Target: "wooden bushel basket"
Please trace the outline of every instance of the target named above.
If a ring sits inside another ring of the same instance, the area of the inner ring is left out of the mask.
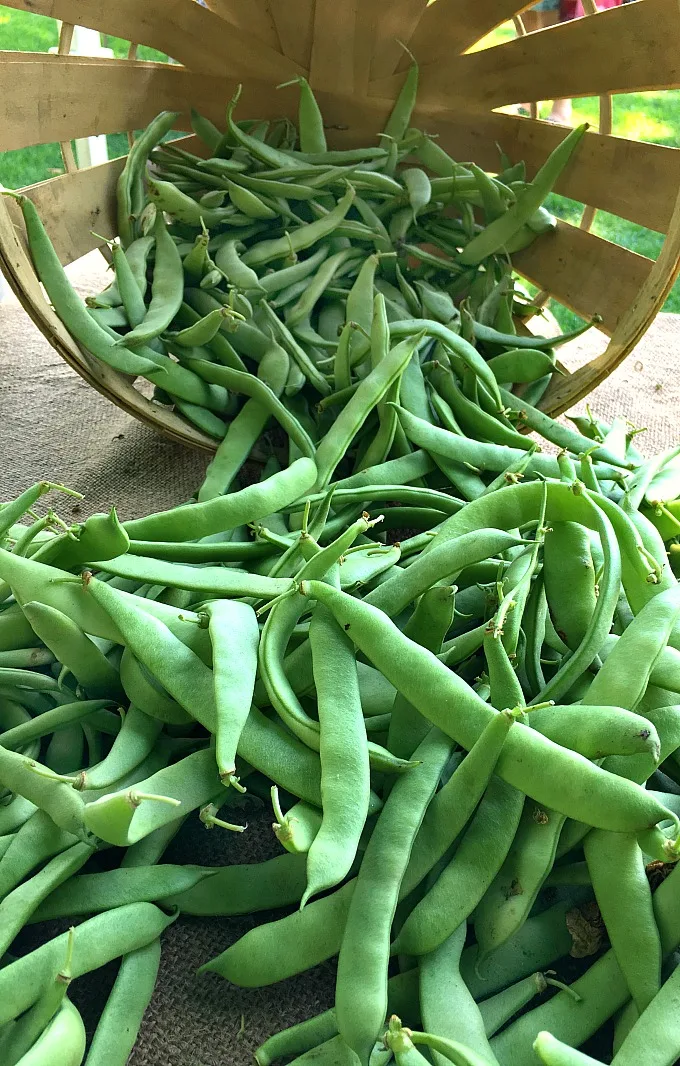
[[[542,405],[553,414],[564,410],[602,381],[632,351],[662,305],[680,264],[680,150],[611,136],[611,94],[680,87],[680,5],[678,0],[643,0],[595,14],[594,0],[584,0],[588,17],[523,36],[520,0],[323,0],[206,0],[207,7],[189,0],[3,0],[7,5],[63,20],[58,55],[0,52],[0,151],[60,141],[67,173],[24,190],[36,203],[63,264],[71,263],[100,244],[90,231],[115,236],[115,185],[122,159],[78,171],[71,150],[71,139],[141,129],[162,108],[183,111],[177,127],[188,130],[191,105],[220,125],[237,82],[244,83],[240,117],[296,116],[298,91],[274,86],[304,72],[317,93],[333,148],[375,144],[409,64],[399,40],[408,46],[421,64],[418,108],[412,123],[436,135],[455,159],[472,159],[491,170],[498,165],[498,143],[513,161],[525,159],[530,177],[565,132],[556,125],[493,110],[506,105],[566,97],[600,96],[600,131],[588,131],[556,190],[587,205],[580,228],[565,223],[514,258],[518,271],[586,319],[598,312],[610,341],[604,353],[566,377],[555,377]],[[89,383],[127,411],[170,437],[213,451],[216,445],[181,417],[149,401],[131,383],[81,350],[48,305],[26,251],[20,213],[13,202],[0,196],[0,267],[28,313],[57,351]],[[603,210],[667,235],[656,263],[588,232],[595,210]],[[90,59],[69,55],[74,23],[131,41],[128,60]],[[467,53],[489,30],[515,15],[518,38],[489,49]],[[143,62],[134,58],[137,44],[151,45],[172,57],[174,64]]]

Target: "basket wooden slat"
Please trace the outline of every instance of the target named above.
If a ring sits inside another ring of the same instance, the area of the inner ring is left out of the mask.
[[[680,153],[677,149],[657,144],[602,134],[591,130],[586,133],[576,154],[556,184],[556,192],[659,232],[665,232],[671,220],[680,183]],[[473,159],[488,169],[498,165],[497,143],[512,158],[526,160],[528,175],[532,176],[564,136],[563,128],[547,122],[534,122],[525,117],[495,112],[491,112],[470,122],[465,115],[452,119],[439,114],[427,124],[428,131],[437,133],[457,148],[460,159]]]
[[[426,57],[433,63],[447,63],[452,53],[462,53],[496,27],[531,5],[513,0],[466,0],[462,3],[453,3],[449,0],[438,0],[419,21],[414,33],[406,43],[415,55]],[[405,70],[409,60],[402,54],[392,72]]]
[[[588,307],[591,314],[601,314],[603,320],[600,328],[607,333],[612,334],[648,276],[653,265],[649,259],[571,225],[558,223],[557,231],[551,236],[549,242],[538,242],[512,257],[518,270],[532,281],[550,291],[561,302],[583,315]],[[611,277],[618,279],[616,289],[608,292],[607,300],[603,302],[602,295],[608,288]]]
[[[363,98],[367,95],[369,82],[372,76],[371,65],[377,42],[378,25],[381,12],[384,6],[381,0],[362,0],[356,12],[356,32],[353,44],[354,54],[354,93],[358,98]]]
[[[270,3],[270,9],[277,32],[282,53],[305,70],[309,70],[311,63],[311,55],[314,20],[314,0],[287,0],[286,4]]]
[[[661,70],[666,88],[677,88],[680,84],[680,54],[676,45],[680,37],[680,7],[677,0],[644,0],[529,34],[498,46],[458,57],[455,63],[440,62],[424,64],[421,70],[419,101],[421,107],[434,109],[461,106],[474,110],[485,110],[510,104],[547,99],[657,89]],[[372,82],[368,90],[371,95],[393,98],[404,76],[398,75]]]
[[[258,39],[269,48],[275,51],[281,51],[279,38],[273,18],[266,0],[250,0],[246,3],[241,0],[206,0],[205,6],[229,24],[239,32],[245,32],[250,36]]]
[[[409,61],[403,45],[408,45],[421,20],[424,10],[421,0],[393,0],[392,4],[382,3],[376,14],[374,37],[373,56],[371,64],[371,80],[387,77],[395,72],[402,60]],[[437,0],[441,3],[446,7],[446,0]]]
[[[19,235],[22,231],[17,224],[18,218],[11,209],[0,212],[0,269],[35,323],[66,362],[74,368],[87,383],[136,418],[162,431],[169,438],[208,450],[214,450],[214,441],[201,433],[172,411],[165,409],[159,419],[159,407],[153,404],[124,377],[80,349],[43,296],[41,288],[32,269]],[[113,185],[123,162],[118,160],[100,167],[91,168],[91,172],[108,169],[108,182]],[[110,224],[109,233],[115,228]],[[82,228],[79,219],[78,230]]]
[[[259,78],[276,83],[303,72],[301,67],[262,42],[253,34],[242,30],[235,32],[234,27],[192,0],[121,0],[111,3],[104,0],[36,0],[10,0],[9,6],[45,15],[156,48],[197,72]]]
[[[33,186],[28,191],[44,221],[61,262],[66,265],[76,261],[84,255],[101,246],[101,242],[93,232],[110,239],[117,235],[117,225],[115,203],[115,189],[118,176],[123,167],[124,159],[118,159],[105,164],[68,173]],[[21,212],[14,200],[6,205],[22,238]]]
[[[219,125],[224,122],[224,106],[239,81],[245,83],[238,117],[297,117],[298,93],[295,87],[276,92],[275,85],[304,72],[317,90],[331,148],[373,144],[391,109],[409,61],[398,39],[413,49],[421,66],[421,90],[413,124],[429,131],[457,159],[473,158],[490,169],[497,165],[497,141],[512,159],[524,158],[531,176],[564,133],[550,124],[492,111],[497,106],[539,99],[675,86],[680,83],[680,65],[675,48],[680,22],[679,0],[647,0],[532,34],[480,52],[460,55],[494,26],[531,5],[513,0],[391,0],[207,0],[208,7],[186,0],[9,0],[10,6],[57,17],[66,23],[59,50],[68,48],[68,26],[79,24],[132,41],[164,50],[182,65],[0,53],[1,150],[58,140],[66,149],[74,138],[139,129],[160,109],[180,110],[177,129],[189,129],[188,110],[193,105]],[[565,408],[605,376],[630,350],[661,304],[680,263],[679,150],[609,136],[610,97],[600,102],[602,132],[589,131],[556,188],[586,205],[580,228],[564,224],[517,257],[517,266],[531,279],[585,317],[600,313],[612,340],[603,356],[571,376],[553,381],[544,405],[554,411]],[[32,316],[62,355],[91,383],[135,415],[175,437],[212,449],[215,444],[175,415],[148,402],[131,384],[81,352],[46,304],[16,229],[17,213],[0,200],[0,258],[14,288]],[[115,230],[114,187],[121,162],[61,176],[30,189],[63,262],[71,262],[97,245],[90,228],[109,237]],[[598,208],[668,234],[658,263],[611,244],[587,231]],[[23,85],[38,86],[39,106],[26,109]]]
[[[608,347],[602,354],[567,377],[559,379],[554,375],[542,404],[545,409],[557,413],[565,412],[579,398],[585,396],[605,380],[622,362],[644,335],[649,325],[664,302],[678,273],[678,259],[680,255],[680,197],[679,193],[666,240],[660,254],[635,298],[621,319]]]
[[[358,0],[348,0],[341,4],[334,0],[316,0],[309,80],[314,86],[329,91],[335,91],[342,95],[350,95],[354,88],[354,61],[353,46],[355,38],[357,5]]]

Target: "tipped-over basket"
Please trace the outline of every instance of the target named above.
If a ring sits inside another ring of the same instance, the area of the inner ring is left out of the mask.
[[[499,145],[511,160],[526,160],[529,177],[565,134],[555,124],[496,110],[504,106],[564,97],[600,96],[600,130],[589,130],[557,186],[557,191],[585,205],[580,227],[565,223],[513,258],[518,272],[587,319],[598,313],[610,342],[602,354],[567,377],[556,375],[541,405],[552,413],[563,411],[605,378],[639,341],[665,299],[680,264],[680,150],[611,135],[612,94],[680,87],[680,9],[677,0],[646,0],[597,13],[593,0],[584,0],[587,17],[524,35],[521,0],[239,0],[206,0],[207,7],[189,0],[4,0],[6,4],[62,20],[59,54],[0,52],[0,97],[3,102],[0,149],[7,150],[54,141],[61,142],[66,173],[24,190],[35,202],[64,265],[102,245],[92,232],[115,237],[115,186],[122,158],[78,171],[71,148],[72,139],[140,129],[161,109],[182,111],[177,127],[188,130],[191,106],[222,126],[225,104],[241,81],[243,117],[296,116],[297,88],[275,89],[278,84],[305,73],[318,95],[331,147],[374,145],[410,63],[402,45],[406,44],[421,65],[420,88],[414,123],[434,135],[455,158],[497,168]],[[88,382],[121,407],[168,436],[213,451],[216,443],[176,414],[147,399],[130,381],[81,350],[47,302],[27,254],[17,205],[0,196],[0,266],[26,310],[58,352]],[[667,235],[656,262],[589,232],[597,209]],[[74,23],[130,41],[128,59],[89,59],[69,54]],[[493,28],[514,16],[518,37],[490,48],[468,51]],[[141,62],[135,58],[138,43],[155,47],[172,57],[172,63]]]

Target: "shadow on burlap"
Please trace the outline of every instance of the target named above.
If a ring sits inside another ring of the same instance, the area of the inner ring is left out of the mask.
[[[41,476],[60,481],[85,494],[81,505],[65,498],[56,505],[64,518],[73,521],[115,503],[123,520],[186,501],[201,479],[207,458],[160,438],[90,389],[59,358],[13,300],[0,304],[0,422],[4,447],[0,467],[0,499],[8,499]],[[252,1050],[272,1032],[327,1008],[333,999],[333,964],[328,964],[267,990],[237,990],[214,974],[196,978],[196,968],[223,949],[267,915],[250,918],[179,920],[164,933],[160,976],[130,1066],[244,1066],[252,1061]],[[588,400],[594,413],[608,422],[616,413],[647,429],[637,442],[647,455],[677,443],[680,394],[676,355],[680,340],[680,317],[662,315],[635,353]],[[271,816],[265,809],[251,817],[247,832],[241,836],[206,830],[193,816],[167,851],[165,861],[216,865],[235,862],[259,862],[278,852],[270,827]],[[91,1032],[115,973],[114,964],[89,979],[75,981],[72,992]],[[572,346],[564,361],[571,367],[602,349],[602,337],[593,334]],[[72,269],[81,291],[94,291],[101,276],[84,273],[82,262]],[[36,941],[32,930],[20,943],[24,951]]]

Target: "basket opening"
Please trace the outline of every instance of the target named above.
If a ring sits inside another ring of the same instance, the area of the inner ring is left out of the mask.
[[[0,5],[0,43],[3,50],[41,52],[47,53],[58,45],[59,37],[59,26],[56,19],[35,13]]]
[[[131,45],[133,43],[128,40],[109,34],[101,33],[101,46],[112,50],[116,59],[125,59],[129,58]],[[140,44],[135,46],[135,59],[140,60],[163,63],[167,63],[172,62],[167,54],[150,46]]]
[[[0,152],[0,184],[12,190],[53,178],[66,172],[60,145],[56,141],[23,148]]]

